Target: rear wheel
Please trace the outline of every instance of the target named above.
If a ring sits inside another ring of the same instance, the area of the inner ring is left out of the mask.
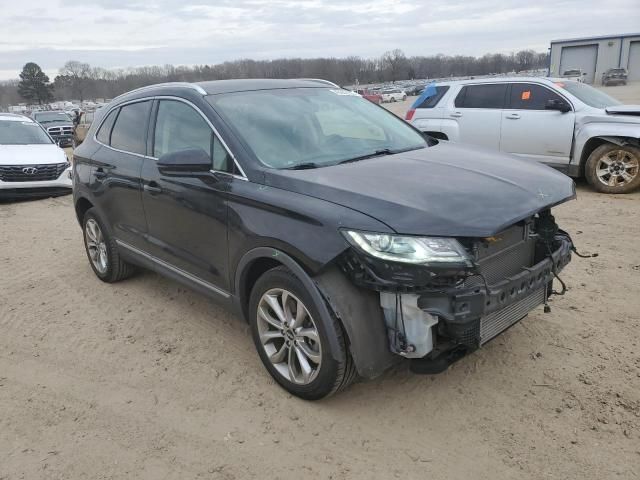
[[[265,367],[274,379],[285,389],[292,394],[307,400],[316,400],[332,394],[347,387],[355,378],[355,369],[346,344],[345,336],[337,319],[333,318],[328,328],[321,319],[319,311],[313,299],[299,279],[283,266],[268,271],[257,281],[251,293],[249,310],[252,336],[260,357]],[[331,345],[337,343],[339,352],[331,352]],[[336,356],[343,360],[335,360]]]
[[[94,208],[91,208],[85,213],[83,221],[83,228],[85,248],[91,267],[98,278],[103,281],[109,283],[115,282],[126,278],[132,275],[135,271],[135,267],[123,260],[120,256],[115,241],[99,218]]]
[[[585,168],[585,177],[595,190],[605,193],[628,193],[640,186],[640,149],[629,145],[620,146],[608,143],[595,149],[588,158]]]

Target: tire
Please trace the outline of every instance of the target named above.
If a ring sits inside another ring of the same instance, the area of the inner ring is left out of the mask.
[[[85,214],[83,218],[83,235],[86,253],[92,269],[97,277],[101,280],[107,283],[113,283],[129,277],[135,273],[135,267],[122,259],[118,251],[116,243],[114,239],[97,214],[95,208],[91,208]]]
[[[249,319],[254,343],[264,366],[277,383],[291,394],[306,400],[317,400],[333,394],[346,388],[356,377],[356,371],[347,346],[346,337],[338,320],[334,316],[328,329],[322,321],[319,311],[312,297],[301,282],[291,271],[284,267],[278,267],[268,271],[261,276],[253,287],[249,302]],[[339,345],[339,352],[330,352],[329,337]],[[303,366],[303,361],[307,363],[306,375]],[[273,308],[274,302],[280,313]],[[335,355],[343,360],[334,360]]]
[[[603,193],[618,194],[630,193],[640,186],[640,149],[629,145],[620,146],[610,143],[606,143],[595,149],[588,158],[585,167],[585,176],[590,185],[596,190]],[[620,175],[624,172],[625,176]]]
[[[395,97],[391,97],[390,101],[394,103],[396,102],[396,98]]]

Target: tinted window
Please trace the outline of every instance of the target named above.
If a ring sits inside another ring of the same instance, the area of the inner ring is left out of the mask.
[[[432,108],[436,106],[448,90],[450,86],[441,86],[431,87],[427,86],[422,94],[426,96],[425,97],[421,104],[416,107],[419,108]]]
[[[151,102],[147,101],[126,105],[120,108],[120,112],[117,118],[111,134],[111,147],[128,152],[139,154],[146,154],[146,122],[148,115]]]
[[[97,140],[105,145],[109,145],[110,141],[110,136],[112,127],[116,117],[118,109],[111,111],[108,116],[102,124],[96,136]]]
[[[489,84],[485,85],[467,85],[462,88],[455,101],[455,106],[459,108],[492,108],[499,109],[503,108],[507,84]]]
[[[546,103],[550,100],[557,100],[565,102],[560,96],[548,89],[542,86],[533,84],[512,84],[511,88],[510,103],[510,109],[517,109],[540,110],[545,110]]]
[[[179,101],[164,100],[159,103],[154,138],[153,156],[158,158],[164,154],[191,149],[203,149],[213,160],[212,167],[217,171],[233,172],[233,161],[221,142],[215,135],[213,131],[202,115],[189,105]]]

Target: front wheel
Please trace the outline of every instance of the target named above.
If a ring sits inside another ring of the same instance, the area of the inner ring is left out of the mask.
[[[249,307],[252,336],[260,357],[265,367],[274,379],[286,390],[292,394],[307,400],[317,400],[332,394],[347,387],[355,379],[355,368],[347,348],[345,336],[337,319],[332,318],[328,327],[322,320],[318,309],[312,297],[298,278],[286,268],[280,267],[268,271],[256,282],[251,294]],[[331,351],[331,344],[338,345],[338,352]]]
[[[620,146],[615,144],[607,143],[595,149],[588,158],[585,167],[585,175],[587,180],[594,189],[603,193],[622,194],[629,193],[640,186],[640,149],[629,145]]]

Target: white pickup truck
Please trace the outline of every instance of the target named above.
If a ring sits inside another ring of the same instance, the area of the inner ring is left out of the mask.
[[[505,77],[446,82],[430,84],[407,113],[406,119],[420,130],[436,138],[478,145],[547,163],[573,177],[584,176],[597,191],[608,193],[628,193],[640,186],[640,106],[624,105],[606,94],[583,83],[564,79]]]

